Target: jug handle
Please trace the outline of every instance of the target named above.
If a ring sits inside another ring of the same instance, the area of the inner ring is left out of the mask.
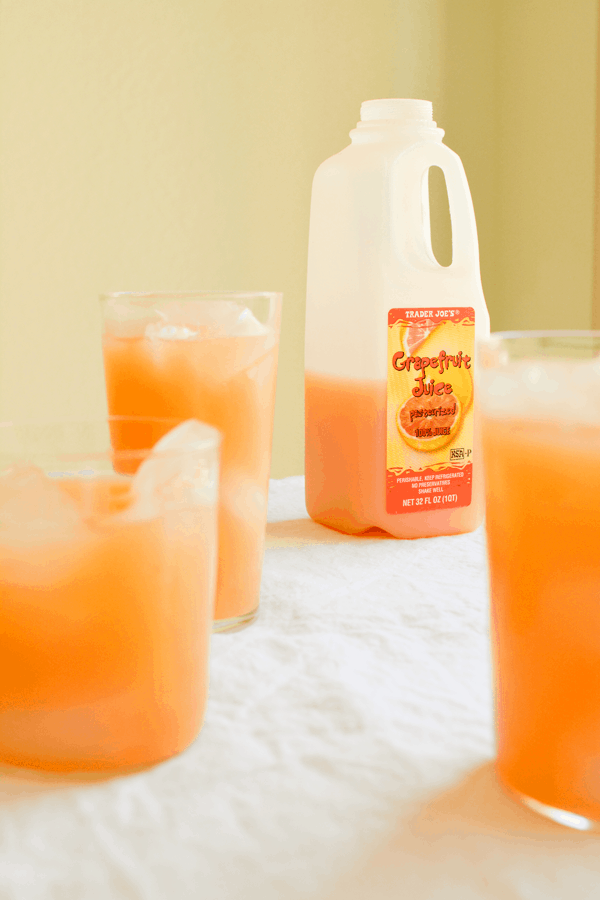
[[[468,184],[462,163],[458,155],[445,145],[427,141],[414,145],[401,153],[393,164],[391,219],[395,245],[407,262],[418,268],[436,269],[456,275],[466,275],[478,266],[479,251],[474,210]],[[432,250],[429,211],[428,171],[431,166],[437,166],[443,171],[447,189],[452,231],[452,263],[444,268],[436,260]]]

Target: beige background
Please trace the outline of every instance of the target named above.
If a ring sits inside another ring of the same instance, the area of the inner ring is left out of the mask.
[[[104,409],[97,295],[107,290],[212,289],[283,290],[285,302],[272,473],[277,477],[302,472],[302,382],[305,267],[311,180],[318,163],[346,145],[363,99],[385,96],[415,96],[434,100],[434,117],[446,131],[446,142],[462,156],[471,185],[479,225],[483,281],[494,328],[590,327],[592,307],[597,0],[176,0],[0,0],[0,417],[97,414]]]

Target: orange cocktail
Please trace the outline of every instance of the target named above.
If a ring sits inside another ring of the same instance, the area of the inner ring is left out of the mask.
[[[98,451],[91,426],[0,428],[0,763],[58,771],[91,771],[131,769],[159,762],[184,749],[194,739],[202,723],[207,693],[209,635],[213,609],[216,529],[217,434],[197,424],[205,447],[160,450],[145,460],[134,479],[113,473],[110,453]],[[212,470],[212,487],[205,476],[190,490],[188,477],[194,466]],[[86,453],[63,452],[74,447],[74,437],[87,443]]]
[[[487,531],[492,600],[492,630],[496,680],[497,768],[500,778],[530,806],[562,823],[585,829],[600,819],[600,482],[600,335],[496,336],[482,351],[482,396],[487,495]]]
[[[192,417],[216,427],[222,433],[219,521],[219,549],[215,630],[226,630],[247,624],[255,617],[258,607],[265,528],[276,376],[280,310],[280,295],[126,295],[116,294],[104,299],[104,327],[103,347],[108,403],[111,414],[166,416],[182,419]],[[135,433],[122,434],[117,445],[124,448],[137,445]]]

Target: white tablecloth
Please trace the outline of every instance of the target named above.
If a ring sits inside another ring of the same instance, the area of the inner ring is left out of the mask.
[[[0,900],[297,900],[301,898],[442,900],[600,898],[600,839],[549,823],[509,801],[495,783],[490,762],[493,750],[485,563],[482,533],[406,542],[385,538],[350,538],[320,527],[306,517],[301,477],[272,482],[260,620],[242,633],[213,637],[210,699],[205,725],[197,742],[181,756],[144,773],[97,783],[33,778],[12,773],[0,776]]]

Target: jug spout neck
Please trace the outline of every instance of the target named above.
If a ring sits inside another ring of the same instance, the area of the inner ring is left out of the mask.
[[[426,100],[393,98],[389,99],[369,100],[361,103],[361,122],[368,122],[392,120],[398,122],[428,125],[435,127],[436,123],[433,120],[433,106],[431,102]]]
[[[353,143],[369,142],[392,139],[401,135],[414,134],[416,140],[424,139],[441,141],[445,132],[433,122],[433,110],[431,101],[412,99],[391,98],[365,101],[361,105],[361,120],[350,134]]]

